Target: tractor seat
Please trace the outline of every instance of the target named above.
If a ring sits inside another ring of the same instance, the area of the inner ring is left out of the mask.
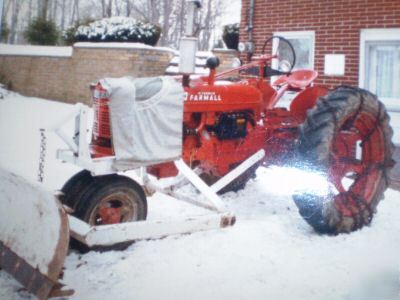
[[[298,70],[294,71],[288,76],[280,76],[273,84],[274,86],[278,86],[284,84],[282,83],[287,83],[291,88],[298,89],[303,89],[310,85],[313,81],[318,76],[318,72],[313,70],[308,70],[304,69],[302,70]]]

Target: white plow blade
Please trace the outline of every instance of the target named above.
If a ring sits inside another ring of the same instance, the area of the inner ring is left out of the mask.
[[[32,183],[10,172],[0,169],[0,267],[11,274],[29,291],[34,294],[40,299],[45,299],[60,292],[58,281],[68,249],[69,237],[68,219],[58,200],[49,192],[44,189],[41,185]]]

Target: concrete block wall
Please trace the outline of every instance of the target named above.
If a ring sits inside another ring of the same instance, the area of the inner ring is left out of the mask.
[[[7,54],[0,52],[0,81],[10,86],[12,90],[28,96],[33,96],[70,103],[81,102],[90,104],[90,96],[89,85],[101,78],[127,76],[142,77],[163,75],[174,53],[172,49],[153,47],[135,44],[126,44],[122,46],[117,44],[101,44],[79,43],[74,45],[71,56],[52,56],[24,53],[15,54],[11,53]],[[57,53],[57,48],[52,51]]]

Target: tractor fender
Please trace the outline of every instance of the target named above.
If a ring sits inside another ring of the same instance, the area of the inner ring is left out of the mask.
[[[36,295],[38,299],[46,299],[57,292],[56,290],[59,285],[58,280],[63,267],[69,244],[69,228],[67,216],[61,205],[52,192],[44,189],[42,185],[27,180],[13,173],[0,169],[0,267],[12,275],[30,292]]]
[[[328,94],[329,90],[326,86],[313,86],[305,89],[296,95],[296,96],[291,103],[289,108],[292,113],[297,116],[305,120],[307,115],[307,111],[315,106],[318,98],[327,94]]]

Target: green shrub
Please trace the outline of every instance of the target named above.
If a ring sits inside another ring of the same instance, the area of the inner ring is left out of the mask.
[[[50,21],[40,18],[39,18],[32,21],[28,26],[24,33],[24,37],[30,44],[37,45],[56,45],[59,37],[59,33],[54,22]]]
[[[153,24],[137,21],[133,18],[119,17],[112,17],[93,22],[87,25],[79,26],[75,33],[75,40],[78,41],[101,42],[136,42],[154,46],[158,42],[161,32],[160,27]]]
[[[90,19],[92,18],[87,18],[86,20],[80,21],[74,25],[63,31],[61,36],[63,44],[68,45],[73,45],[76,41],[77,43],[77,38],[75,35],[77,31],[80,26],[88,26],[89,24],[94,22],[96,20]]]
[[[227,48],[236,50],[238,49],[239,37],[239,24],[237,23],[233,24],[231,24],[224,26],[223,31],[223,39],[227,47]]]
[[[8,27],[6,22],[3,19],[1,26],[0,41],[2,41],[6,42],[10,33],[10,31]]]
[[[69,28],[62,32],[61,39],[62,37],[63,44],[68,45],[68,46],[73,45],[76,41],[75,37],[75,33],[77,28],[76,26],[73,26]]]

